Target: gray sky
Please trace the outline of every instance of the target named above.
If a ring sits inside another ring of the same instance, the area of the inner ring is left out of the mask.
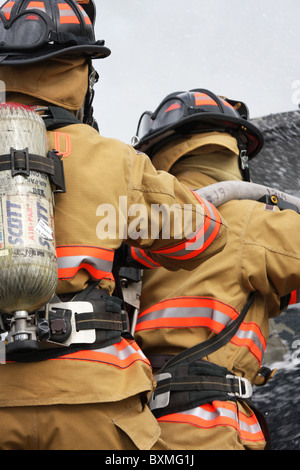
[[[196,88],[207,88],[218,94],[244,101],[248,104],[251,117],[297,109],[300,101],[300,0],[174,0],[96,0],[97,11],[96,38],[104,40],[113,53],[108,58],[94,62],[101,81],[96,85],[95,112],[102,134],[108,137],[115,137],[129,143],[135,132],[139,117],[144,110],[153,110],[166,95],[174,91]]]

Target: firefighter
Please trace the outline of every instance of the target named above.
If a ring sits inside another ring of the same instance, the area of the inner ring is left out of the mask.
[[[217,208],[228,223],[228,242],[224,250],[187,274],[182,269],[172,273],[159,266],[154,267],[149,263],[147,251],[131,248],[132,258],[144,268],[141,308],[135,331],[135,339],[151,362],[157,381],[157,388],[149,404],[161,427],[161,436],[172,449],[269,449],[268,430],[263,418],[255,408],[251,398],[253,385],[262,385],[273,376],[273,371],[263,366],[262,361],[268,338],[268,320],[278,315],[287,304],[290,293],[300,286],[300,248],[298,236],[299,213],[269,200],[246,200],[231,200]],[[248,160],[256,156],[263,145],[263,135],[248,119],[248,110],[246,104],[220,97],[205,88],[172,93],[161,102],[154,113],[146,112],[141,116],[134,142],[135,147],[149,155],[156,169],[168,172],[193,189],[200,188],[226,181],[248,184],[250,178]]]
[[[41,114],[47,123],[49,147],[62,155],[66,192],[55,194],[55,230],[58,271],[57,298],[69,308],[58,308],[49,334],[55,334],[55,340],[34,351],[9,350],[1,370],[0,405],[0,449],[11,450],[164,449],[158,424],[146,405],[154,384],[150,364],[130,334],[125,307],[116,294],[117,277],[112,274],[115,253],[124,240],[134,247],[147,248],[154,261],[172,269],[191,269],[223,248],[227,239],[227,227],[215,208],[169,174],[157,173],[148,157],[117,140],[102,137],[97,130],[92,111],[93,85],[97,77],[92,60],[106,58],[111,53],[102,41],[96,41],[94,35],[95,7],[92,1],[40,1],[17,0],[5,2],[0,9],[0,78],[6,84],[6,102],[20,103]],[[163,222],[159,222],[153,236],[140,234],[134,227],[146,222],[151,229],[150,207],[157,204],[175,205],[180,213],[188,203],[199,229],[205,224],[204,243],[197,242],[192,231],[186,235],[179,223],[171,223],[169,238],[162,238]],[[145,210],[138,220],[131,211],[136,203]],[[66,343],[67,326],[71,328],[72,344]],[[89,342],[81,339],[86,328],[91,335]],[[1,324],[9,328],[7,314]],[[84,302],[83,309],[78,313],[76,306]],[[70,324],[68,312],[77,325]]]

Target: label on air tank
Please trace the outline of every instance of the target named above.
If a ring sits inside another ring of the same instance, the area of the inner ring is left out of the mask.
[[[53,230],[54,224],[51,207],[47,201],[30,195],[24,195],[20,196],[4,196],[0,197],[0,250],[6,250],[9,248],[28,248],[36,250],[42,249],[50,251],[55,250]]]

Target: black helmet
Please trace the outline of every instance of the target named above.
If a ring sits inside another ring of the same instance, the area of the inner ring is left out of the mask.
[[[30,64],[65,54],[85,55],[91,59],[106,58],[112,51],[104,46],[104,40],[96,41],[94,32],[95,12],[95,6],[93,0],[84,0],[80,1],[70,0],[45,0],[41,1],[23,0],[5,1],[0,10],[0,65],[15,65]]]
[[[168,95],[160,104],[154,113],[146,111],[142,115],[139,121],[136,135],[132,140],[132,144],[136,149],[147,153],[150,158],[164,145],[175,138],[188,134],[215,131],[226,132],[231,134],[237,139],[241,153],[242,163],[247,164],[247,157],[252,158],[262,149],[264,141],[263,136],[259,129],[248,121],[249,113],[247,106],[243,103],[219,97],[207,89],[194,89],[186,92],[176,92]]]

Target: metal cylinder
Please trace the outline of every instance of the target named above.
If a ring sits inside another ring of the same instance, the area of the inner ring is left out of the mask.
[[[21,174],[12,175],[11,169],[0,171],[0,312],[11,313],[20,310],[30,312],[45,304],[55,292],[57,284],[57,266],[55,250],[53,200],[52,190],[48,175],[38,171],[30,171],[28,176]],[[47,137],[45,124],[40,116],[28,107],[12,104],[0,105],[0,155],[10,155],[13,149],[20,151],[28,148],[28,153],[38,155],[47,158]]]

